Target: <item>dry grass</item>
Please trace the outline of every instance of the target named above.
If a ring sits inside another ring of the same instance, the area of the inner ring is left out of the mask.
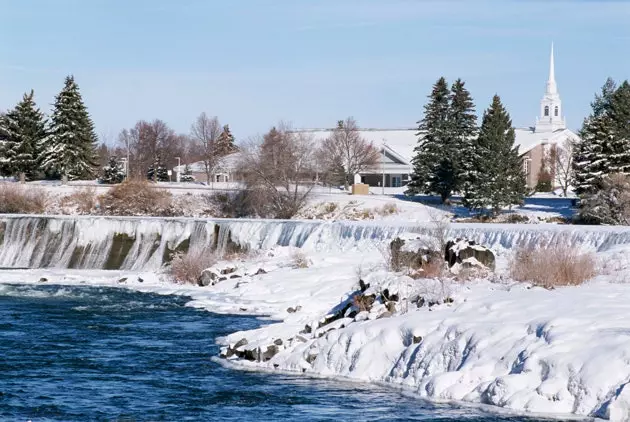
[[[388,202],[381,207],[376,209],[376,213],[377,213],[382,216],[387,216],[397,214],[399,213],[399,210],[396,204],[392,202]]]
[[[365,311],[369,312],[375,300],[373,296],[369,296],[362,294],[357,294],[352,298],[352,302],[354,306],[360,313]]]
[[[105,194],[100,197],[101,208],[103,213],[109,215],[130,215],[169,216],[173,215],[172,196],[168,191],[155,187],[148,182],[143,180],[130,180],[114,186]]]
[[[572,286],[579,285],[592,278],[596,275],[596,260],[593,254],[581,252],[565,243],[559,242],[548,247],[528,248],[519,248],[515,253],[510,264],[510,275],[514,280],[533,283],[538,286],[549,288],[561,286]]]
[[[174,255],[170,267],[170,274],[175,281],[182,283],[197,284],[202,272],[216,263],[216,259],[212,253],[206,250],[200,250],[195,250],[185,253],[179,252]]]
[[[18,214],[39,214],[44,213],[46,209],[47,195],[45,191],[41,188],[11,183],[0,184],[0,213],[5,214],[11,213]]]
[[[299,269],[308,268],[311,264],[311,262],[303,252],[299,250],[295,251],[291,254],[291,256],[292,264],[294,268],[301,268]]]
[[[77,213],[82,214],[91,214],[96,207],[98,200],[95,187],[84,187],[62,198],[61,205],[75,208]]]

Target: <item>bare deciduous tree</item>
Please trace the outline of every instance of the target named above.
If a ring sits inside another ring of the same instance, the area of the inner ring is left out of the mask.
[[[197,153],[203,163],[208,183],[214,182],[214,173],[222,157],[231,152],[219,141],[224,130],[216,116],[210,117],[203,111],[197,118],[191,129],[191,137],[195,145]]]
[[[573,176],[573,159],[575,140],[571,138],[566,138],[564,142],[560,145],[553,145],[546,157],[547,162],[547,166],[551,171],[553,176],[554,184],[560,187],[565,198],[568,190],[572,182]]]
[[[123,130],[119,136],[119,143],[122,149],[129,151],[130,161],[130,176],[138,178],[145,178],[148,170],[158,159],[162,160],[164,165],[170,168],[174,167],[177,162],[174,157],[180,156],[181,152],[182,139],[162,120],[156,119],[151,122],[143,121],[138,121],[133,128]]]
[[[346,187],[351,184],[354,176],[359,173],[377,165],[379,161],[380,155],[379,150],[370,142],[361,137],[356,121],[351,116],[344,121],[339,121],[331,136],[323,141],[321,147],[321,152],[319,156],[324,161],[325,169],[330,173],[337,173],[343,171],[342,177]]]
[[[305,206],[314,185],[314,171],[313,166],[315,155],[315,148],[312,138],[303,133],[292,132],[282,125],[278,128],[274,127],[260,139],[254,140],[241,148],[240,171],[244,177],[249,199],[252,206],[260,216],[271,216],[275,218],[291,218]]]

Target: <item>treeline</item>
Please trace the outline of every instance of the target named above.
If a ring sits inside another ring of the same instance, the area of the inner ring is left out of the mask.
[[[98,140],[94,129],[94,125],[84,104],[78,86],[72,76],[67,76],[63,90],[55,97],[52,114],[48,119],[35,104],[33,91],[24,95],[23,99],[13,108],[0,116],[0,176],[14,176],[24,179],[52,178],[87,179],[96,177],[98,166],[98,160],[96,149]]]
[[[444,203],[455,193],[462,193],[465,206],[471,209],[482,210],[489,209],[496,213],[503,207],[522,203],[526,192],[526,183],[521,160],[515,142],[515,134],[509,114],[498,96],[494,96],[492,102],[483,115],[481,126],[477,127],[477,117],[473,100],[463,81],[459,79],[449,87],[446,79],[442,77],[434,85],[424,110],[424,117],[418,122],[419,138],[413,161],[413,173],[406,193],[411,196],[420,193],[439,195]]]

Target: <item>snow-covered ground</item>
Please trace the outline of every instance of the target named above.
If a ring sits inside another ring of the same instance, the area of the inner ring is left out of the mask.
[[[504,226],[484,225],[484,238],[497,254],[498,268],[504,267],[510,251],[505,248],[524,240],[546,243],[551,233],[571,230],[569,241],[597,253],[603,275],[579,287],[566,287],[550,291],[512,282],[483,279],[464,281],[414,280],[385,270],[386,257],[379,245],[323,249],[319,243],[310,242],[300,251],[296,248],[274,246],[237,261],[220,262],[216,268],[235,267],[235,277],[207,287],[175,285],[157,274],[114,271],[28,270],[0,271],[0,283],[18,282],[37,283],[43,277],[46,283],[74,284],[87,282],[161,293],[191,296],[189,305],[220,313],[248,313],[272,317],[260,329],[235,333],[220,341],[228,347],[248,341],[240,348],[264,350],[276,344],[278,353],[265,363],[230,358],[232,365],[274,371],[286,371],[398,385],[429,399],[489,404],[517,411],[559,416],[567,414],[597,417],[621,421],[630,419],[630,288],[628,284],[630,243],[622,235],[624,229],[550,226]],[[357,293],[360,278],[370,285],[366,293],[387,291],[400,297],[392,314],[381,303],[352,318],[342,318],[318,329],[319,324]],[[410,299],[419,295],[438,304],[419,307]],[[244,225],[242,235],[253,232]],[[306,260],[309,268],[296,268]]]

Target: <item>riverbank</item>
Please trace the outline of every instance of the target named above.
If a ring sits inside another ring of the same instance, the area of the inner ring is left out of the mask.
[[[139,291],[190,296],[188,305],[220,313],[260,315],[269,320],[266,326],[233,334],[218,340],[224,346],[223,353],[245,339],[242,350],[265,350],[272,345],[278,346],[270,358],[249,360],[230,356],[229,363],[242,368],[349,379],[364,382],[381,382],[405,388],[426,399],[487,404],[526,414],[591,416],[620,421],[630,419],[630,389],[625,387],[630,377],[630,324],[625,317],[630,309],[630,290],[624,283],[628,267],[621,261],[628,254],[627,246],[601,241],[593,243],[594,237],[582,236],[585,247],[597,250],[599,259],[617,267],[580,287],[559,288],[551,291],[505,280],[499,282],[482,279],[437,284],[427,280],[412,280],[386,271],[384,258],[378,248],[357,248],[335,253],[325,249],[304,248],[309,268],[297,268],[294,262],[295,247],[272,247],[235,264],[243,276],[206,287],[173,284],[154,272],[37,270],[0,271],[0,282],[46,283],[81,284],[89,273],[90,283],[129,288]],[[359,278],[376,291],[388,291],[399,296],[399,308],[387,316],[382,308],[361,317],[339,319],[336,326],[317,331],[320,324],[360,289]],[[420,290],[427,299],[432,295],[450,300],[420,307],[410,301],[410,296]],[[509,250],[498,248],[498,267],[503,265]]]

